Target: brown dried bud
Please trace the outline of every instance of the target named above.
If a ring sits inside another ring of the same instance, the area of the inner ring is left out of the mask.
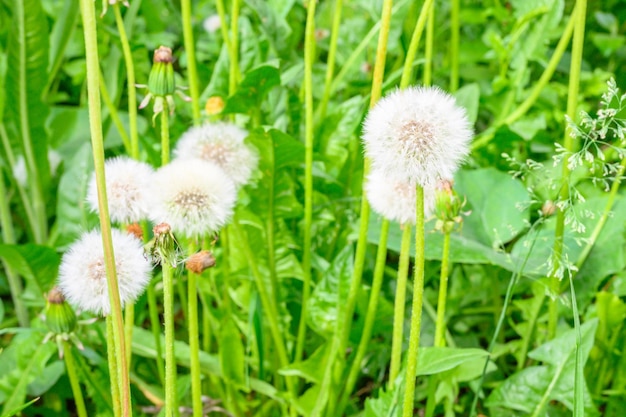
[[[61,304],[65,302],[65,298],[61,291],[58,287],[54,286],[48,293],[47,296],[47,300],[49,303],[56,304]]]
[[[153,63],[172,63],[173,59],[172,54],[172,49],[168,47],[164,46],[160,46],[159,48],[155,50],[153,58]]]
[[[153,227],[153,232],[155,236],[166,234],[169,234],[171,231],[171,226],[167,223],[161,223]]]
[[[187,260],[186,264],[186,268],[190,271],[196,274],[201,274],[205,270],[214,266],[216,262],[215,258],[211,252],[207,250],[203,250],[194,254]]]
[[[128,234],[135,236],[138,240],[143,240],[143,231],[140,225],[136,223],[133,223],[126,226],[126,230]]]

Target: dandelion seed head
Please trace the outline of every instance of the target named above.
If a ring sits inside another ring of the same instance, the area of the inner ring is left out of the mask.
[[[373,166],[397,177],[407,177],[425,187],[434,187],[439,180],[452,177],[459,165],[469,152],[469,144],[473,133],[465,110],[456,105],[454,98],[436,87],[415,87],[402,90],[397,90],[379,101],[377,105],[369,112],[364,123],[363,139],[367,156],[371,158]]]
[[[105,162],[105,171],[109,216],[113,222],[124,223],[135,223],[147,218],[147,195],[154,170],[147,164],[128,157],[117,157],[109,159]],[[93,212],[99,212],[97,189],[95,175],[92,175],[87,194],[87,200]]]
[[[151,204],[150,218],[156,223],[166,223],[170,225],[173,232],[190,237],[204,236],[216,232],[225,225],[232,215],[237,193],[235,184],[230,178],[220,167],[213,163],[199,159],[178,159],[159,169],[155,174],[150,198]]]
[[[108,315],[110,310],[104,253],[101,234],[97,229],[82,235],[80,239],[72,244],[62,259],[59,271],[59,286],[67,301],[79,309],[84,310],[100,315]],[[150,279],[151,265],[145,256],[141,241],[135,237],[113,228],[112,238],[120,298],[122,305],[129,302],[133,302],[144,290]]]
[[[257,166],[258,156],[243,142],[248,132],[232,124],[223,123],[207,124],[200,127],[194,127],[188,130],[179,140],[174,151],[176,158],[183,159],[197,158],[217,164],[231,177],[233,182],[239,187],[247,183]]]

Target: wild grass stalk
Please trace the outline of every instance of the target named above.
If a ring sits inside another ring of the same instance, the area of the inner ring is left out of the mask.
[[[88,416],[85,405],[76,368],[74,361],[74,353],[72,344],[68,342],[63,342],[64,350],[64,359],[66,370],[72,391],[73,399],[75,404],[78,417],[86,417]]]
[[[189,83],[189,89],[191,97],[192,112],[194,125],[199,125],[201,122],[201,117],[199,99],[199,83],[198,79],[194,39],[193,34],[193,28],[191,20],[191,0],[181,0],[182,25],[185,50],[187,55],[187,67]]]

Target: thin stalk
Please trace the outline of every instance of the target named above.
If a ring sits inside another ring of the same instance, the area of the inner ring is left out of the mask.
[[[338,412],[329,415],[343,415],[349,397],[353,390],[360,371],[360,366],[369,345],[373,327],[376,316],[378,302],[383,280],[387,254],[387,242],[389,227],[389,220],[383,219],[381,226],[381,233],[379,241],[373,280],[361,338],[353,361],[341,396],[339,402]]]
[[[128,303],[125,307],[125,315],[124,319],[125,329],[126,348],[125,352],[127,365],[130,369],[131,364],[132,352],[132,339],[134,323],[135,312],[134,303]]]
[[[126,131],[120,118],[116,107],[113,103],[108,92],[104,78],[100,72],[100,79],[99,81],[101,97],[108,111],[112,121],[119,133],[126,152],[130,155],[132,152],[132,147],[130,139]]]
[[[424,286],[424,190],[419,184],[416,188],[416,215],[415,238],[415,253],[414,276],[412,308],[407,365],[405,381],[406,386],[405,388],[402,417],[413,417],[414,399],[420,334]]]
[[[218,12],[220,19],[220,30],[229,55],[230,55],[231,51],[231,47],[230,36],[228,32],[228,22],[227,24],[225,9],[223,0],[216,0],[216,8]]]
[[[460,0],[451,0],[450,25],[451,34],[450,39],[450,84],[449,88],[450,92],[455,92],[459,86],[459,50],[460,28]]]
[[[187,55],[187,65],[189,81],[189,88],[192,101],[192,110],[194,125],[198,126],[201,122],[201,117],[199,99],[199,86],[195,53],[195,46],[193,34],[193,28],[191,20],[191,4],[190,0],[181,0],[181,9],[183,30],[184,44]]]
[[[276,269],[275,224],[275,186],[274,151],[274,143],[269,148],[269,153],[272,169],[268,172],[271,177],[268,183],[268,194],[267,227],[266,238],[267,244],[268,258],[267,257],[271,287],[272,285],[273,301],[278,307],[279,293],[279,286]]]
[[[106,330],[107,352],[108,365],[111,389],[111,394],[114,416],[117,417],[121,416],[121,410],[120,387],[119,382],[117,377],[118,373],[118,368],[115,350],[111,347],[115,346],[114,335],[114,327],[112,318],[110,315],[106,317]]]
[[[410,224],[403,225],[399,263],[397,276],[396,291],[394,303],[394,313],[392,343],[392,349],[390,365],[389,384],[389,389],[392,389],[399,374],[401,362],[402,353],[406,292],[408,274],[409,268],[410,248],[412,229]]]
[[[119,2],[115,2],[113,8],[123,53],[126,68],[127,82],[128,106],[129,117],[130,145],[130,155],[134,160],[139,160],[139,144],[137,126],[137,100],[136,96],[134,64],[131,50],[123,19],[121,14]]]
[[[445,316],[449,269],[449,259],[450,237],[450,232],[446,232],[444,235],[442,255],[442,259],[440,277],[440,283],[437,308],[437,316],[434,342],[434,346],[439,347],[445,347],[445,339],[444,334],[446,329]]]
[[[313,186],[313,152],[314,130],[313,107],[313,91],[312,70],[314,57],[315,37],[315,19],[316,1],[308,2],[306,26],[305,32],[304,73],[305,113],[305,174],[304,187],[305,191],[304,202],[304,229],[302,262],[303,276],[303,288],[301,304],[301,312],[298,330],[294,362],[298,362],[302,357],[306,332],[306,324],[308,312],[308,303],[311,287],[312,226]]]
[[[190,363],[191,383],[193,414],[194,417],[203,417],[203,412],[201,378],[201,373],[199,353],[198,306],[198,294],[197,285],[198,275],[190,271],[188,273],[188,298],[187,302],[188,308],[188,325],[190,356]]]
[[[2,262],[6,275],[15,311],[20,327],[29,327],[30,325],[28,310],[21,297],[23,290],[22,282],[16,271],[3,260]],[[14,227],[11,218],[9,202],[7,199],[8,195],[5,188],[4,177],[0,172],[0,226],[2,230],[2,238],[4,244],[11,245],[16,243]]]
[[[132,415],[130,390],[129,373],[126,361],[125,348],[124,326],[111,233],[111,227],[108,209],[106,184],[104,166],[104,153],[99,85],[99,70],[98,47],[94,3],[89,0],[80,0],[86,53],[87,85],[90,128],[98,197],[100,225],[102,234],[108,292],[111,308],[111,319],[113,323],[113,336],[115,353],[118,363],[122,415],[126,417]]]
[[[325,118],[327,106],[330,98],[331,88],[335,67],[335,63],[338,40],[343,6],[343,0],[335,0],[333,12],[333,19],[331,31],[331,36],[329,42],[329,48],[327,62],[323,95],[319,107],[319,121],[321,122]]]
[[[147,287],[147,299],[148,301],[151,330],[155,341],[156,361],[160,382],[163,384],[165,380],[163,356],[161,343],[160,322],[157,307],[157,303],[155,291],[156,280],[154,283],[150,283]]]
[[[73,353],[73,346],[68,342],[64,342],[64,359],[67,373],[70,383],[78,417],[88,417],[87,413],[75,365]]]
[[[169,107],[166,100],[163,100],[163,108],[161,114],[161,166],[164,166],[168,164],[170,159],[170,146],[169,123]]]
[[[567,114],[571,120],[575,120],[578,101],[578,96],[585,28],[586,8],[586,0],[578,0],[575,9],[575,23],[572,46],[567,108]],[[560,288],[560,278],[556,275],[562,267],[563,239],[565,227],[565,211],[559,209],[557,213],[555,236],[555,241],[553,249],[553,269],[550,275],[550,283],[552,290],[558,293]],[[551,298],[549,305],[548,338],[551,339],[555,336],[558,319],[558,302],[557,298]],[[570,171],[567,163],[563,163],[559,200],[564,201],[569,200],[569,183]],[[575,144],[570,134],[570,128],[567,124],[564,135],[563,146],[567,152],[573,152]]]
[[[239,57],[239,40],[238,25],[240,6],[240,0],[232,0],[231,9],[231,25],[229,58],[230,60],[229,83],[229,93],[232,95],[235,91],[240,78]]]
[[[425,58],[424,67],[423,82],[425,86],[429,86],[432,82],[433,60],[434,27],[435,15],[435,4],[433,1],[428,10],[428,16],[426,28],[425,51]]]
[[[174,315],[174,287],[172,266],[166,261],[162,263],[164,310],[165,344],[165,417],[171,417],[178,416],[178,408],[176,394],[176,380],[177,376],[174,346],[175,340]]]
[[[400,89],[406,88],[410,83],[412,75],[412,68],[419,43],[426,21],[428,14],[434,0],[425,0],[420,13],[418,17],[407,52],[403,69],[400,85]]]

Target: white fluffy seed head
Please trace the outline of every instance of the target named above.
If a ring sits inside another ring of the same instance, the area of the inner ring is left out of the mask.
[[[59,270],[59,286],[67,301],[79,309],[88,311],[98,315],[108,315],[111,309],[109,300],[102,235],[97,229],[82,235],[80,239],[72,244],[62,258]],[[145,255],[141,241],[135,237],[113,228],[112,233],[113,248],[121,303],[133,302],[144,290],[150,280],[151,266]]]
[[[363,140],[366,154],[371,160],[374,167],[384,171],[391,176],[408,178],[426,187],[434,187],[439,180],[446,178],[452,178],[459,165],[469,153],[469,144],[473,134],[472,129],[464,109],[456,105],[454,98],[436,87],[413,87],[402,90],[397,90],[380,100],[368,114],[364,123]]]
[[[156,171],[152,185],[150,211],[150,218],[156,223],[166,223],[170,225],[173,232],[189,237],[197,237],[214,233],[227,223],[232,215],[237,193],[235,184],[225,172],[216,164],[198,159],[177,159]]]
[[[401,224],[409,224],[414,225],[416,218],[416,183],[402,179],[391,177],[384,171],[379,169],[373,169],[368,175],[365,186],[365,190],[367,198],[372,208],[375,212],[389,220],[397,222]],[[424,190],[424,213],[425,217],[429,217],[432,213],[435,201],[435,194],[433,188],[427,187]]]
[[[197,158],[217,164],[230,176],[235,184],[239,187],[247,183],[257,166],[258,157],[244,142],[248,132],[230,123],[219,122],[198,127],[193,127],[183,134],[178,142],[174,152],[177,159],[190,159]]]
[[[138,222],[147,218],[147,207],[146,199],[153,173],[153,169],[148,164],[126,157],[109,158],[105,163],[105,171],[109,216],[113,222],[124,223],[131,223]],[[87,194],[87,200],[93,212],[99,211],[95,173],[91,178]]]

